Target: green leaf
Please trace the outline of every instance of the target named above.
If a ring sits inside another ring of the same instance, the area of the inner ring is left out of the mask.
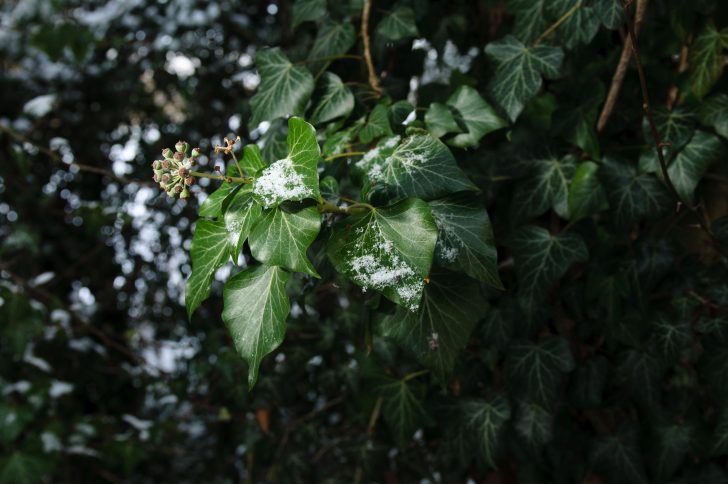
[[[255,385],[261,360],[281,344],[285,333],[285,321],[290,309],[290,303],[284,287],[290,275],[279,267],[271,266],[259,266],[252,268],[248,268],[228,280],[224,287],[224,308],[222,317],[232,337],[236,350],[248,364],[248,383],[251,388]]]
[[[728,138],[728,95],[720,93],[710,97],[702,104],[699,116],[702,123],[714,128],[717,133],[724,138]]]
[[[229,183],[223,183],[211,194],[203,201],[198,210],[198,215],[201,217],[209,217],[214,218],[220,215],[223,211],[223,206],[227,204],[233,193],[240,185]]]
[[[493,97],[508,115],[511,121],[515,122],[524,107],[525,103],[537,94],[542,84],[542,76],[551,77],[556,77],[559,73],[563,57],[563,52],[560,48],[543,45],[529,48],[511,34],[497,41],[489,43],[485,49],[486,54],[496,61],[498,67],[493,77],[490,90]]]
[[[247,144],[243,150],[243,156],[240,162],[241,167],[249,176],[256,175],[263,169],[264,169],[266,165],[262,157],[260,148],[254,144]]]
[[[449,133],[461,133],[463,130],[455,119],[455,115],[452,108],[445,104],[439,103],[432,103],[425,114],[425,120],[428,130],[434,137],[439,138]]]
[[[185,297],[188,319],[194,312],[209,295],[210,287],[215,272],[229,259],[228,238],[228,232],[224,221],[198,220],[196,226],[190,250],[192,262],[192,271],[187,281]]]
[[[16,451],[0,459],[0,484],[36,484],[43,481],[43,477],[47,470],[47,461],[20,451]]]
[[[600,23],[600,19],[597,13],[589,3],[582,0],[551,0],[548,4],[548,12],[555,18],[560,18],[573,8],[576,8],[575,12],[568,17],[559,27],[556,31],[556,36],[559,42],[564,45],[566,49],[572,49],[580,44],[589,44],[599,30]]]
[[[659,402],[660,394],[660,383],[664,369],[662,361],[654,355],[648,351],[628,350],[620,355],[616,371],[617,380],[623,390],[637,401],[648,406]]]
[[[669,144],[663,147],[663,152],[667,160],[671,160],[691,139],[695,133],[696,115],[694,110],[682,107],[677,107],[671,111],[661,107],[654,109],[654,119],[659,136],[661,141]],[[659,164],[654,146],[654,138],[648,120],[644,118],[643,123],[643,131],[645,139],[649,147],[648,157],[651,161],[650,165],[651,171],[659,172]],[[641,167],[647,168],[642,160],[641,161]]]
[[[353,111],[355,102],[354,97],[351,91],[341,80],[336,74],[326,72],[323,77],[322,82],[322,94],[310,117],[311,122],[315,124],[323,123],[338,118],[347,117]]]
[[[287,139],[288,153],[286,158],[276,161],[263,171],[255,180],[253,186],[253,192],[265,208],[276,207],[285,201],[298,201],[309,198],[317,200],[320,196],[317,166],[320,158],[320,150],[316,137],[315,128],[308,123],[299,118],[289,118]]]
[[[577,262],[584,262],[589,258],[585,243],[579,235],[571,232],[563,232],[557,235],[552,235],[545,229],[535,226],[525,226],[518,230],[513,237],[511,243],[513,249],[520,289],[520,293],[528,298],[533,298],[544,295],[550,289],[551,285],[564,275],[571,265]]]
[[[614,477],[613,482],[648,483],[638,441],[638,435],[633,426],[624,424],[615,434],[602,437],[598,439],[591,452],[590,459],[598,469],[609,475]]]
[[[597,176],[599,167],[595,162],[587,161],[580,164],[576,170],[569,188],[568,201],[570,220],[575,221],[606,209],[609,207],[604,189],[601,184]]]
[[[377,26],[376,31],[377,35],[381,36],[387,39],[394,41],[415,37],[419,35],[415,20],[415,14],[412,8],[404,6],[397,6],[392,11],[387,13]]]
[[[511,410],[507,399],[500,393],[484,400],[468,400],[459,404],[459,412],[462,416],[464,426],[463,431],[471,435],[475,442],[485,463],[490,467],[495,467],[495,462],[503,444],[502,434],[511,416]]]
[[[382,140],[375,149],[368,152],[355,166],[364,171],[372,187],[370,198],[379,197],[390,200],[395,200],[411,196],[431,200],[457,191],[475,190],[474,186],[457,165],[451,152],[441,141],[427,134],[414,134],[401,141],[398,136]]]
[[[597,355],[576,367],[574,372],[570,379],[570,392],[572,402],[579,407],[584,408],[592,408],[597,407],[603,402],[603,395],[607,380],[609,369],[609,364],[605,357]]]
[[[382,104],[378,104],[370,113],[366,125],[360,130],[359,137],[361,142],[367,144],[380,136],[393,134],[389,121],[388,114],[388,110],[386,106]]]
[[[623,227],[630,226],[648,216],[657,217],[667,209],[673,202],[672,196],[661,182],[652,173],[639,173],[634,165],[610,159],[605,159],[600,169],[600,174],[603,178],[611,212],[617,225]]]
[[[431,369],[438,380],[446,382],[451,374],[456,360],[464,348],[478,320],[483,314],[483,305],[473,305],[472,301],[482,298],[477,284],[466,277],[446,271],[439,271],[431,275],[429,284],[426,285],[418,312],[413,312],[401,307],[393,314],[385,317],[380,326],[383,335],[396,341],[414,355],[421,364]]]
[[[415,108],[409,102],[404,100],[399,101],[395,102],[389,107],[388,113],[390,124],[390,126],[399,126],[403,124],[406,120],[409,115],[413,112]]]
[[[249,125],[251,129],[256,127],[263,121],[271,121],[277,118],[292,115],[302,115],[314,88],[314,80],[309,70],[302,66],[292,64],[279,48],[270,48],[259,51],[256,57],[256,65],[261,78],[257,93],[251,98],[250,103],[252,114]]]
[[[565,375],[574,369],[575,363],[568,342],[560,337],[549,337],[535,344],[530,342],[511,345],[506,353],[505,370],[505,377],[514,394],[520,395],[529,401],[534,402],[548,408],[552,408],[557,404],[559,388],[563,385]]]
[[[320,216],[316,207],[309,207],[294,213],[283,210],[280,206],[265,211],[250,233],[249,241],[251,252],[254,258],[268,265],[283,267],[292,271],[306,273],[316,277],[320,277],[305,253],[318,234],[320,229]]]
[[[693,95],[700,100],[706,95],[721,76],[724,65],[723,50],[728,44],[728,28],[718,31],[713,23],[708,23],[691,46],[689,60],[689,77]]]
[[[711,455],[728,455],[728,409],[723,409],[714,428],[711,449]]]
[[[336,269],[358,285],[366,289],[371,288],[379,291],[392,301],[414,311],[420,306],[425,278],[429,274],[437,237],[437,231],[428,205],[420,199],[407,199],[391,207],[373,210],[365,214],[351,216],[336,225],[326,252]]]
[[[327,14],[327,9],[326,0],[296,0],[293,5],[292,12],[292,28],[294,29],[303,22],[310,21],[316,21],[322,18],[325,18]]]
[[[400,448],[404,448],[410,442],[415,431],[421,426],[431,420],[423,405],[424,388],[412,380],[387,378],[375,390],[383,396],[382,416],[391,430],[394,440]]]
[[[262,146],[261,150],[263,159],[274,160],[285,158],[288,150],[287,141],[287,121],[281,117],[272,121],[269,128],[261,137],[260,142]]]
[[[252,228],[261,216],[262,208],[254,199],[249,189],[240,189],[233,197],[227,209],[224,214],[224,221],[228,236],[228,248],[229,254],[233,261],[236,263],[244,242],[248,237]]]
[[[524,162],[526,172],[530,174],[526,180],[517,186],[511,208],[513,218],[518,221],[531,219],[540,215],[553,208],[556,213],[563,218],[569,218],[569,206],[568,202],[569,186],[577,167],[577,158],[572,155],[568,155],[561,159],[553,157],[542,159],[528,160]]]
[[[609,29],[614,30],[622,26],[624,22],[624,15],[620,0],[596,0],[593,5],[593,7],[599,19],[604,26]]]
[[[548,26],[549,19],[546,14],[546,4],[545,0],[510,0],[507,4],[507,9],[515,15],[515,23],[513,33],[518,39],[524,43],[529,43],[537,38]]]
[[[519,402],[518,409],[515,425],[516,432],[531,446],[538,447],[548,443],[553,439],[554,425],[554,415],[547,409],[537,403],[529,402]]]
[[[456,92],[451,95],[447,102],[448,105],[456,109],[461,116],[464,123],[467,128],[467,132],[458,134],[447,142],[451,145],[462,148],[473,147],[477,146],[482,137],[491,132],[505,127],[508,123],[496,114],[495,110],[482,98],[476,90],[468,86],[461,86]]]
[[[33,413],[29,407],[11,405],[7,403],[0,403],[0,443],[5,444],[12,444],[14,440],[18,437],[33,419]]]
[[[461,194],[434,201],[429,203],[433,217],[438,228],[438,239],[436,247],[437,262],[444,267],[459,270],[498,289],[504,289],[497,270],[497,255],[490,220],[485,209],[477,206],[473,197],[466,194]]]
[[[489,346],[493,345],[496,349],[501,350],[505,349],[508,345],[513,337],[515,329],[513,312],[506,304],[498,307],[490,308],[487,312],[481,325],[481,333],[484,343]]]
[[[356,32],[354,27],[350,22],[342,23],[337,23],[327,19],[319,29],[315,40],[309,55],[309,59],[317,59],[326,58],[347,53],[355,43],[356,39]],[[317,63],[312,65],[317,71],[324,63]]]
[[[674,320],[668,319],[665,315],[656,317],[652,324],[653,339],[661,355],[665,358],[667,362],[674,362],[679,355],[680,351],[690,346],[693,341],[693,335],[689,319],[685,319],[679,317]]]
[[[676,156],[667,169],[669,177],[682,200],[692,205],[694,198],[694,190],[712,162],[716,161],[723,151],[721,140],[716,136],[703,131],[697,131],[690,141]]]
[[[681,468],[688,453],[694,448],[693,439],[694,429],[689,425],[680,423],[666,422],[661,422],[655,426],[653,439],[654,444],[653,451],[649,454],[649,458],[648,462],[654,470],[654,474],[658,482],[667,482],[677,470]]]

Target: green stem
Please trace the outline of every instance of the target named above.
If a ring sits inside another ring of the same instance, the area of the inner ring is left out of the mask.
[[[556,30],[578,10],[582,5],[582,1],[579,1],[542,33],[529,47],[533,48],[540,44],[544,40],[552,33]]]
[[[295,62],[297,64],[308,64],[322,62],[327,62],[336,60],[347,59],[363,60],[363,57],[359,55],[349,54],[340,54],[342,55],[337,55],[321,57],[317,58],[300,60]]]
[[[245,174],[233,150],[231,148],[230,152],[233,159],[236,165],[237,169],[239,173],[242,178],[245,178]]]
[[[242,183],[246,184],[248,183],[252,183],[253,179],[246,177],[235,177],[219,175],[212,175],[204,173],[196,172],[190,172],[190,175],[195,177],[212,179],[215,180],[220,180],[224,182],[231,183]]]
[[[365,152],[359,151],[356,151],[352,152],[341,153],[333,155],[332,155],[328,157],[324,158],[324,161],[330,161],[339,158],[341,158],[353,156],[362,156],[367,153]]]
[[[408,374],[401,380],[405,382],[415,378],[421,376],[430,372],[430,370],[426,369]]]

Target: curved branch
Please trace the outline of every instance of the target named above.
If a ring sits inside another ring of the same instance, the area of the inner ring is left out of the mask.
[[[371,7],[371,0],[364,0],[364,3],[362,12],[361,31],[364,47],[364,56],[368,71],[368,81],[377,98],[381,97],[382,91],[373,63],[371,54],[370,39],[368,31],[368,26]]]

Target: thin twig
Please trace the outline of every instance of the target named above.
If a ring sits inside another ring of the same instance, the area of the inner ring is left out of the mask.
[[[352,54],[342,54],[338,55],[328,56],[310,59],[305,59],[294,62],[297,64],[307,64],[323,62],[328,62],[336,60],[350,59],[355,60],[361,60],[365,59],[360,55]]]
[[[361,32],[364,48],[364,56],[368,71],[368,81],[377,98],[381,97],[382,91],[373,63],[371,54],[370,39],[368,31],[368,26],[372,0],[364,0],[363,11],[362,9]]]
[[[362,156],[366,154],[366,152],[358,151],[354,151],[352,152],[340,153],[332,155],[328,157],[324,158],[324,161],[331,161],[338,158],[348,157],[355,156]]]
[[[578,10],[582,5],[582,1],[579,1],[566,12],[550,26],[532,43],[530,45],[531,48],[536,47],[552,33],[556,30]]]
[[[634,24],[629,14],[629,6],[632,0],[622,0],[623,9],[628,29],[629,37],[631,40],[632,49],[638,73],[643,99],[643,106],[654,142],[663,178],[670,191],[676,199],[680,205],[684,205],[695,217],[700,227],[709,237],[715,250],[725,257],[728,257],[728,253],[719,244],[709,226],[708,227],[707,217],[703,210],[701,205],[694,206],[686,203],[682,198],[673,183],[669,175],[667,163],[663,153],[663,149],[665,142],[661,140],[654,119],[650,104],[645,73],[641,61]]]

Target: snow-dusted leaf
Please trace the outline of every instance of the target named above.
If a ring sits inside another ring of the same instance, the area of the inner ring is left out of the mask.
[[[498,274],[497,263],[497,255],[490,220],[485,209],[478,206],[473,197],[466,194],[461,194],[429,202],[433,216],[438,229],[438,241],[436,247],[437,262],[444,267],[462,271],[471,276],[499,289],[503,288]]]
[[[519,281],[520,293],[528,298],[542,296],[547,293],[553,283],[564,275],[573,263],[586,261],[588,257],[588,251],[582,238],[577,234],[570,232],[563,232],[557,235],[550,234],[546,229],[535,226],[525,226],[518,230],[514,235],[511,241],[515,259],[517,276]]]
[[[295,0],[292,10],[292,26],[294,29],[303,22],[310,21],[316,21],[326,16],[327,10],[326,0]]]
[[[529,401],[534,402],[546,408],[554,408],[558,402],[558,393],[565,380],[565,375],[574,369],[575,363],[568,342],[560,337],[553,336],[536,343],[532,342],[517,343],[510,346],[506,352],[505,371],[506,380],[513,394],[519,395]]]
[[[462,420],[462,432],[468,433],[479,450],[483,461],[490,467],[495,467],[495,462],[503,445],[503,432],[511,416],[510,406],[505,396],[501,394],[496,394],[486,399],[480,400],[468,400],[461,403],[458,407]]]
[[[556,213],[563,218],[569,218],[569,206],[568,202],[569,186],[576,170],[578,159],[572,155],[568,155],[560,159],[553,157],[523,161],[528,177],[517,186],[511,208],[514,219],[519,220],[527,220],[540,215],[553,208]]]
[[[460,275],[446,271],[439,271],[431,274],[429,283],[425,288],[423,297],[418,312],[413,312],[401,307],[395,313],[384,318],[380,326],[383,335],[392,338],[416,357],[420,363],[432,370],[436,378],[443,382],[447,381],[453,369],[455,361],[465,346],[477,322],[483,315],[483,306],[470,303],[482,297],[476,282]]]
[[[382,416],[391,430],[395,441],[400,448],[406,447],[411,440],[414,433],[419,427],[429,422],[430,418],[423,405],[423,387],[414,380],[396,379],[387,377],[377,386],[376,391],[383,396]]]
[[[451,95],[446,104],[456,109],[460,115],[468,131],[457,134],[447,143],[457,147],[464,148],[477,146],[482,137],[491,132],[507,126],[507,122],[497,115],[495,111],[479,94],[476,90],[468,86],[461,86],[456,92]]]
[[[222,317],[232,337],[236,349],[248,364],[248,383],[251,388],[255,385],[261,360],[281,344],[285,334],[285,321],[290,309],[290,303],[284,287],[290,275],[279,267],[262,265],[252,268],[248,268],[228,280],[224,287],[224,308]]]
[[[606,194],[598,178],[597,174],[599,167],[596,163],[589,161],[585,161],[579,165],[575,172],[569,188],[568,201],[570,220],[575,221],[601,211],[607,209],[609,205],[607,201]]]
[[[326,72],[322,79],[322,94],[310,116],[311,122],[317,124],[348,116],[354,108],[355,101],[354,96],[351,91],[341,80],[336,74]]]
[[[265,169],[255,180],[253,186],[253,192],[262,205],[266,208],[276,207],[285,201],[299,201],[307,198],[318,199],[319,195],[319,185],[317,167],[320,156],[320,150],[316,137],[315,129],[308,123],[299,118],[289,118],[287,139],[288,151],[287,157],[275,162]]]
[[[437,230],[428,205],[420,199],[408,199],[390,207],[373,210],[365,214],[351,216],[336,225],[327,249],[328,255],[336,269],[362,288],[378,290],[391,300],[413,311],[419,307],[424,287],[424,279],[428,276],[432,262],[437,235]]]
[[[708,23],[692,44],[690,50],[689,67],[690,82],[693,95],[700,100],[706,95],[721,76],[725,62],[722,54],[724,49],[728,46],[728,28],[718,31],[713,23]]]
[[[559,73],[563,57],[563,52],[561,48],[544,45],[539,45],[535,47],[528,47],[511,34],[497,41],[489,43],[484,50],[497,64],[497,68],[492,80],[490,89],[494,100],[499,104],[508,115],[510,120],[514,122],[522,111],[526,102],[537,94],[542,84],[542,76],[551,77],[556,77]]]
[[[252,114],[249,125],[251,129],[257,127],[260,122],[273,120],[280,117],[302,114],[314,88],[314,80],[309,70],[302,66],[292,64],[279,48],[270,48],[259,51],[256,57],[256,66],[261,77],[261,81],[256,94],[251,98],[250,103]]]
[[[261,216],[262,207],[255,201],[249,188],[246,187],[240,190],[234,195],[225,211],[223,218],[228,235],[228,252],[234,262],[236,261],[244,243],[250,233],[251,229]]]
[[[397,6],[381,20],[376,29],[377,34],[390,40],[395,41],[418,36],[419,34],[415,20],[415,14],[412,8],[405,6]]]
[[[293,271],[306,273],[316,277],[320,277],[306,255],[307,250],[318,234],[320,229],[320,215],[316,207],[309,207],[294,213],[286,211],[281,207],[265,210],[252,230],[249,237],[250,250],[254,258],[268,265],[280,266]]]
[[[474,186],[457,165],[452,154],[445,144],[428,134],[414,134],[400,141],[398,136],[381,140],[377,147],[370,151],[356,164],[366,175],[371,186],[370,198],[380,197],[389,200],[400,199],[411,196],[431,200],[454,192],[475,190]]]
[[[217,269],[223,265],[229,258],[228,241],[228,231],[224,221],[199,220],[197,221],[190,251],[192,262],[192,271],[187,281],[185,296],[188,318],[190,318],[194,312],[208,296],[212,279]]]

